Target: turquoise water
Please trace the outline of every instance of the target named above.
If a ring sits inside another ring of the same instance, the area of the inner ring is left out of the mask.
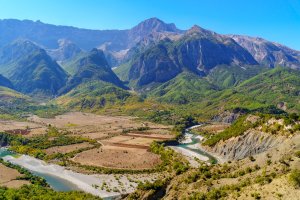
[[[6,148],[0,148],[0,158],[2,158],[9,155],[13,156],[14,154],[14,153],[10,151]]]
[[[70,191],[79,190],[77,186],[70,182],[64,179],[62,179],[58,177],[44,173],[35,172],[31,171],[34,175],[38,176],[43,177],[52,188],[57,191]]]
[[[79,190],[77,186],[70,182],[64,179],[45,173],[41,173],[29,170],[31,173],[37,176],[39,176],[45,179],[47,182],[54,190],[59,191],[70,191]],[[10,156],[17,155],[6,148],[0,148],[0,158],[2,158],[6,156]]]
[[[218,160],[213,156],[206,152],[201,150],[202,149],[196,149],[188,147],[191,145],[197,144],[201,142],[197,136],[199,135],[194,134],[190,131],[186,130],[185,133],[192,134],[192,138],[190,139],[193,140],[189,143],[179,144],[175,146],[181,147],[190,151],[192,151],[198,154],[205,156],[209,158],[209,162],[213,164],[217,164]]]

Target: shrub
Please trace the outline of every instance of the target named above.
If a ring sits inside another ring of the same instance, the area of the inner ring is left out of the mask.
[[[249,160],[253,162],[255,161],[255,158],[253,156],[249,156]]]
[[[297,170],[294,170],[290,173],[289,178],[290,182],[297,188],[299,188],[300,186],[300,170],[296,169]]]
[[[296,151],[295,154],[296,157],[300,158],[300,151]]]

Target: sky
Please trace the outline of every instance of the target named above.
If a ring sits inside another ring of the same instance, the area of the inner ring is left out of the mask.
[[[60,25],[68,25],[82,28],[97,29],[129,29],[147,18],[156,17],[168,23],[175,23],[178,28],[183,29],[187,29],[196,24],[204,28],[209,29],[222,34],[240,34],[260,37],[286,45],[300,51],[300,0],[0,0],[0,19],[22,19],[39,20],[45,23]]]

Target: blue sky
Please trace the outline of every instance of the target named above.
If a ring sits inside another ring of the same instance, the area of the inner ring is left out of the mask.
[[[300,0],[0,0],[0,19],[9,18],[39,20],[43,22],[59,25],[68,25],[85,28],[98,29],[127,29],[132,27],[141,21],[151,17],[157,17],[166,22],[174,22],[180,29],[187,29],[193,25],[197,24],[202,27],[226,34],[231,33],[258,36],[287,45],[295,49],[300,50]]]

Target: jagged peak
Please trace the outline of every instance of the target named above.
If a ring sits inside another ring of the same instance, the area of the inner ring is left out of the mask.
[[[144,21],[141,22],[136,26],[131,29],[132,31],[147,32],[179,32],[179,31],[174,23],[166,23],[163,21],[155,17],[144,20]]]
[[[186,35],[196,34],[209,35],[215,35],[216,33],[212,31],[205,29],[197,25],[193,25],[188,31],[187,29]]]

